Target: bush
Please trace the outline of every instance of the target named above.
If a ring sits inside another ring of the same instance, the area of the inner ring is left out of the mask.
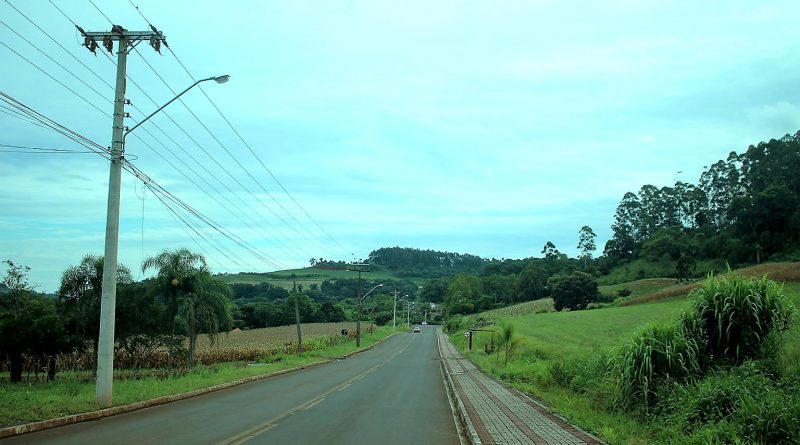
[[[445,332],[452,333],[460,330],[462,325],[464,321],[463,317],[460,315],[454,315],[447,319],[445,326]]]
[[[589,303],[596,301],[598,296],[598,287],[596,279],[593,276],[583,272],[572,272],[574,273],[560,279],[553,286],[551,292],[555,308],[558,312],[563,309],[576,310],[585,309]]]
[[[658,409],[654,418],[677,429],[681,436],[676,443],[748,443],[763,444],[800,443],[800,399],[797,395],[797,385],[774,381],[769,374],[765,373],[758,362],[750,362],[742,366],[725,370],[718,370],[711,375],[690,386],[676,385],[661,393]]]

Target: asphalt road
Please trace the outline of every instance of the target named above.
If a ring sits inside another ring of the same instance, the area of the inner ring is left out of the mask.
[[[420,334],[404,333],[393,336],[373,349],[340,361],[164,405],[107,418],[19,436],[0,441],[1,445],[22,444],[176,444],[247,445],[268,444],[424,444],[460,444],[441,374],[434,326],[424,326]]]

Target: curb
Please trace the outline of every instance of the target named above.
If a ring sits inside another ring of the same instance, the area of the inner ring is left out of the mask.
[[[471,445],[483,445],[471,420],[467,414],[466,409],[461,398],[456,389],[446,365],[442,350],[441,339],[447,334],[437,333],[437,347],[438,345],[442,374],[446,384],[448,396],[451,398],[451,409],[457,412],[458,418],[461,422],[459,433],[460,439],[466,438]],[[457,402],[454,406],[452,402],[453,398]],[[464,428],[469,432],[466,435],[463,430]],[[462,439],[462,444],[465,442]]]
[[[277,371],[271,373],[254,376],[174,395],[163,396],[147,400],[109,408],[23,424],[0,429],[0,439],[77,423],[104,418],[178,401],[252,382],[266,379],[330,363],[336,360],[349,358],[354,355],[371,349],[397,333],[393,333],[369,346],[350,352],[341,357],[325,359],[300,366]]]

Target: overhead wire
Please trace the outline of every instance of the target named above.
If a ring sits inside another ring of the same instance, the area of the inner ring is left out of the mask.
[[[89,150],[73,150],[60,148],[40,147],[34,147],[0,143],[0,152],[28,153],[33,154],[87,154],[85,153],[96,154],[96,152]]]
[[[77,26],[76,22],[69,17],[65,12],[51,1],[50,3],[69,21],[74,25],[77,27]],[[279,264],[281,263],[277,261],[277,260],[269,256],[268,260],[270,261],[272,265],[276,265],[283,266],[283,268],[287,268],[284,266]],[[155,104],[155,102],[146,92],[146,91],[133,82],[148,98],[149,99]],[[151,146],[144,141],[142,141],[146,146],[154,152],[160,155],[160,153]],[[37,25],[37,29],[38,29],[43,33],[47,35],[51,40],[54,40],[48,33],[39,27]],[[142,130],[149,134],[150,134],[150,136],[154,138],[157,142],[159,142],[157,138],[148,131],[145,129]],[[201,188],[201,191],[203,191],[218,203],[222,203],[221,202],[203,190]],[[59,45],[65,52],[67,52],[74,58],[75,56],[67,50],[63,46]],[[24,16],[24,17],[30,21],[31,20],[20,11],[16,8],[13,8],[19,13]],[[82,62],[81,65],[91,71],[96,75],[98,75],[96,73],[84,64]],[[114,61],[108,55],[103,52],[104,56],[106,56],[113,63]],[[113,90],[113,86],[112,88],[111,85],[106,82],[104,82],[107,86]],[[134,135],[134,137],[136,137],[141,140],[142,139],[137,136],[139,135]],[[138,109],[139,108],[134,106],[134,108],[140,111],[141,112],[142,111]],[[227,209],[227,207],[223,206],[224,207],[230,212],[230,209]],[[68,71],[66,68],[62,66],[62,68]],[[166,134],[162,129],[161,131],[166,135]],[[95,4],[95,8],[99,10]],[[46,54],[42,50],[43,54],[48,55]],[[71,73],[75,78],[74,73]],[[185,173],[181,172],[182,173],[185,177]],[[12,7],[14,7],[13,5],[9,3]],[[129,78],[129,80],[133,80],[130,77]],[[202,178],[202,177],[203,176],[199,175],[198,176]],[[163,142],[161,145],[164,146]],[[5,1],[8,3],[8,0]],[[176,124],[177,126],[177,122],[175,122]],[[144,114],[143,111],[142,114]]]
[[[21,118],[28,117],[34,123],[39,123],[47,128],[63,135],[88,148],[94,153],[99,154],[109,160],[111,156],[107,148],[91,140],[45,116],[20,102],[4,92],[0,91],[0,99],[11,106],[17,114],[11,114],[16,117]],[[102,113],[108,115],[97,107],[90,101],[67,86],[62,82],[57,81],[52,75],[11,48],[2,42],[9,49],[32,65],[44,74],[56,81],[62,86],[89,104]],[[194,211],[193,214],[208,224],[211,219],[205,218],[198,212]],[[71,72],[66,68],[61,66],[64,70]],[[264,257],[260,255],[258,256],[263,259]]]
[[[186,211],[193,216],[207,224],[211,228],[238,245],[244,248],[258,258],[269,263],[269,259],[265,256],[255,247],[235,234],[225,229],[208,217],[192,207],[187,203],[165,189],[157,183],[148,177],[131,163],[126,161],[126,165],[134,171],[136,176],[141,179],[144,178],[146,184],[151,191],[165,197],[170,201]]]
[[[218,113],[234,133],[262,167],[292,201],[306,216],[311,221],[330,239],[342,249],[344,249],[345,255],[348,249],[344,246],[334,237],[321,226],[289,191],[271,170],[266,165],[261,158],[257,155],[255,151],[239,132],[216,104],[200,85],[200,90]],[[178,57],[171,47],[166,47],[187,74],[193,79],[195,78],[188,69]]]
[[[188,158],[192,160],[206,172],[206,175],[214,179],[255,214],[260,215],[249,203],[242,198],[203,163],[198,160],[181,144],[176,141],[168,134],[156,123],[151,121],[149,123],[157,128],[168,139],[185,154]],[[140,128],[175,157],[177,161],[185,166],[217,193],[221,195],[221,192],[207,181],[204,176],[199,174],[177,155],[168,148],[145,127]],[[216,161],[210,153],[186,130],[166,111],[162,110],[163,114],[188,138],[199,148],[211,158]],[[241,215],[243,215],[252,221],[256,225],[254,227],[240,219],[243,222],[256,232],[260,232],[266,241],[271,237],[263,231],[255,220],[247,212],[241,211]],[[128,75],[130,82],[139,89],[154,105],[158,105],[152,97]],[[231,210],[216,198],[205,190],[198,186],[204,193],[227,210]],[[262,217],[263,222],[285,236],[278,227]],[[274,246],[289,256],[293,256],[297,259],[296,254],[288,251],[277,244]],[[161,155],[161,153],[148,144],[144,145],[167,162],[170,162]],[[142,138],[134,134],[140,141],[144,142]],[[189,179],[183,172],[179,172],[183,175]],[[138,110],[138,107],[133,106]]]
[[[18,114],[5,113],[25,120],[23,116],[29,118],[31,123],[37,123],[46,128],[61,134],[86,147],[93,153],[98,154],[111,161],[111,155],[107,148],[91,140],[45,116],[20,102],[4,92],[0,91],[0,99],[13,107]],[[28,59],[10,47],[4,42],[0,41],[1,44],[46,75],[96,109],[105,115],[109,116],[90,101],[57,79],[51,74]],[[30,42],[23,38],[30,44],[35,47],[46,56],[54,61],[55,60]],[[59,63],[60,67],[71,74],[75,77],[74,73]],[[129,161],[125,162],[130,166],[132,166]],[[238,262],[234,259],[235,264],[242,264]],[[200,215],[199,212],[194,211],[196,215]],[[2,24],[11,29],[9,26],[4,23]],[[168,208],[168,212],[173,210]]]
[[[58,43],[55,39],[54,39],[45,31],[31,20],[26,15],[7,0],[4,0],[21,15],[25,18],[32,24],[49,38],[55,42],[56,43]],[[49,0],[52,6],[54,6],[59,12],[60,13],[77,28],[79,28],[78,27],[77,23],[73,20],[60,8],[54,3],[50,0]],[[82,62],[74,56],[74,55],[61,45],[59,44],[59,48],[60,47],[71,56],[77,60],[83,66],[88,70],[94,74],[99,77],[97,74]],[[146,90],[142,88],[129,76],[127,76],[129,80],[131,80],[133,84],[143,92],[156,106],[158,104],[147,94]],[[37,46],[36,48],[46,56],[55,62],[55,60],[40,49]],[[157,150],[153,149],[151,145],[145,145],[149,148],[155,153],[161,156],[159,152]],[[111,59],[109,55],[104,52],[102,52],[103,55],[113,63],[115,64],[115,62]],[[71,72],[61,65],[59,64],[62,68],[66,70],[76,78],[82,81],[79,77],[75,75]],[[221,202],[203,190],[207,195],[216,201],[216,202],[221,204]],[[144,130],[142,131],[145,131],[153,137],[156,142],[159,142],[157,138],[148,131]],[[114,87],[110,86],[112,85],[107,82],[103,82],[113,91],[114,91]],[[103,11],[99,9],[96,4],[92,4],[101,14],[102,12]],[[137,106],[133,105],[132,105],[134,109],[138,110],[144,114]],[[293,255],[286,251],[281,248],[281,250],[290,255]],[[166,132],[164,132],[160,127],[156,127],[160,129],[166,136]],[[179,125],[174,121],[175,120],[170,117],[171,120],[177,125]],[[225,210],[231,211],[227,207],[223,205],[223,207],[227,209]],[[95,90],[94,90],[97,94],[102,96],[102,94],[101,94]],[[102,15],[108,19],[108,17],[104,14]],[[29,42],[28,43],[35,47],[36,46]],[[212,174],[209,170],[207,173]],[[197,176],[202,178],[202,176],[198,174],[199,175]],[[162,142],[161,145],[165,147],[166,148]],[[180,147],[180,145],[176,143],[176,145]],[[198,162],[199,165],[203,166],[203,165]],[[246,214],[246,211],[241,213]],[[109,102],[111,102],[110,99]],[[196,171],[195,174],[197,174]]]
[[[113,101],[98,91],[77,75],[67,68],[25,37],[20,34],[13,28],[1,20],[0,19],[0,24],[4,25],[16,35],[38,51],[81,83],[106,101],[113,104]]]
[[[309,241],[313,241],[299,231],[270,207],[226,168],[211,154],[203,147],[190,135],[186,134],[212,161],[257,202],[274,216],[300,236]],[[223,149],[234,162],[252,179],[260,186],[261,185],[224,145],[219,140],[198,117],[194,111],[181,99],[177,99],[189,112]],[[173,94],[177,94],[175,91],[154,67],[149,62],[144,55],[135,50],[155,74]],[[268,196],[273,197],[270,193],[261,187]],[[275,227],[279,232],[281,229]]]
[[[0,91],[0,101],[4,102],[13,108],[49,129],[63,135],[109,160],[111,155],[108,149],[59,123],[52,119],[41,114],[2,91]]]
[[[214,108],[262,167],[292,201],[314,225],[332,241],[342,249],[345,254],[350,250],[344,246],[334,237],[322,227],[289,191],[284,185],[256,153],[221,110],[200,85],[199,87],[204,95]],[[313,233],[278,201],[268,191],[264,190],[271,199],[280,207],[296,222],[314,237],[317,238]],[[196,82],[195,78],[171,47],[167,46],[168,50],[183,69],[192,80]],[[131,5],[152,29],[155,29],[154,25],[147,18],[136,4],[132,0],[128,0]],[[242,166],[242,169],[252,178],[250,172]],[[205,125],[203,123],[204,128],[211,133]],[[253,178],[254,181],[261,186],[261,184]],[[212,138],[217,139],[212,133]],[[223,150],[228,151],[223,145]]]
[[[52,75],[6,44],[4,41],[0,40],[0,44],[24,60],[38,70],[66,89],[85,102],[90,106],[105,116],[110,117],[109,114],[98,107],[96,105]]]
[[[63,87],[74,94],[75,95],[98,111],[105,115],[106,116],[110,116],[105,112],[95,105],[90,101],[62,82],[57,79],[52,75],[44,69],[34,63],[16,51],[4,42],[0,41],[0,45],[1,44],[21,58],[37,69],[41,72],[49,77]],[[5,23],[2,24],[4,25],[10,29],[19,37],[26,41],[29,44],[35,48],[40,52],[47,57],[52,61],[58,65],[58,66],[66,71],[74,77],[79,80],[81,80],[81,79],[61,64],[39,48],[31,42],[23,37],[22,35],[18,33],[13,29]],[[13,116],[27,121],[35,125],[42,125],[42,121],[38,121],[37,119],[30,120],[27,118],[28,114],[15,114],[11,113],[8,111],[2,111],[6,114],[12,115]],[[7,0],[5,0],[9,5],[22,15],[30,22],[36,26],[39,30],[47,35],[51,40],[56,41],[51,36],[39,27],[35,25],[36,24],[32,21]],[[75,134],[71,135],[67,132],[65,132],[63,128],[55,127],[52,126],[47,124],[44,124],[45,127],[57,132],[61,133],[68,137],[73,138],[74,138]],[[217,141],[224,149],[225,147],[221,143],[205,125],[197,117],[188,107],[187,108],[204,127]],[[75,22],[69,18],[69,16],[65,14],[63,10],[56,5],[51,1],[50,2],[55,8],[59,10],[59,12],[67,18],[71,23],[75,24]],[[96,4],[90,0],[90,2],[95,8],[96,9],[111,23],[110,19],[98,8]],[[59,43],[59,47],[60,47],[72,57],[79,61],[80,62],[81,61],[74,56],[74,55],[61,45]],[[89,85],[84,82],[81,82],[97,94],[101,96],[103,95],[98,92],[98,91]],[[256,255],[256,256],[267,262],[271,261],[270,259],[260,254]],[[94,75],[100,77],[96,73],[87,66],[85,64],[81,63],[81,65],[94,74]],[[278,215],[273,211],[272,212],[274,215],[280,219],[286,224],[286,221],[284,220]],[[200,187],[193,181],[191,181],[192,183],[203,191],[207,194],[211,195],[205,191]],[[157,138],[150,133],[149,132],[147,133],[157,141]],[[252,177],[248,171],[240,164],[239,164],[243,169],[244,170]],[[105,84],[110,88],[111,88],[110,84],[104,81]],[[191,170],[200,177],[202,178],[202,175],[197,174],[194,170],[190,169]],[[166,135],[168,135],[163,131],[164,130],[159,128],[160,131]],[[103,150],[104,151],[108,150],[104,147],[100,146]],[[148,147],[155,152],[157,152],[156,150],[151,147]],[[155,103],[152,99],[152,98],[148,96],[149,99]],[[232,178],[233,176],[228,171],[228,173]],[[80,139],[78,139],[77,142],[81,143]],[[202,163],[197,163],[202,166]],[[196,217],[200,217],[196,214],[195,215]],[[273,263],[273,265],[277,265],[280,266],[277,264]],[[230,152],[227,153],[232,156]],[[140,88],[143,92],[144,92],[144,90]],[[176,143],[176,145],[180,146],[180,145]],[[219,203],[221,203],[219,201],[215,200]],[[229,211],[231,210],[229,209],[225,208]],[[208,155],[213,158],[213,156]],[[239,185],[243,186],[241,183]],[[294,216],[290,214],[290,216],[292,216],[293,217]],[[152,67],[151,65],[151,69],[153,69]],[[156,73],[158,72],[154,70]],[[189,136],[188,134],[187,132],[187,136]],[[186,176],[187,178],[188,180],[188,176]],[[208,223],[208,221],[204,222]],[[174,139],[173,142],[175,143]],[[242,187],[245,188],[246,190],[246,187]],[[264,205],[263,202],[262,205]],[[163,77],[162,80],[163,82]]]

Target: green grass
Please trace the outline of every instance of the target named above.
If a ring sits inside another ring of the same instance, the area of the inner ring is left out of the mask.
[[[638,327],[649,322],[654,322],[676,319],[689,304],[686,299],[671,300],[655,304],[581,311],[531,314],[519,317],[505,318],[515,325],[517,335],[525,339],[524,352],[540,357],[561,357],[567,359],[579,358],[587,353],[602,350],[607,350],[620,345],[625,338]],[[488,333],[479,333],[473,341],[479,343],[481,349],[488,338]],[[460,346],[466,344],[463,338],[455,335],[456,343]]]
[[[354,340],[322,350],[315,351],[299,356],[283,356],[277,361],[273,358],[266,358],[263,363],[258,363],[254,366],[244,362],[237,362],[208,366],[198,366],[194,370],[183,375],[166,378],[145,378],[137,380],[114,380],[114,406],[123,405],[169,395],[179,394],[253,376],[262,375],[331,358],[339,357],[356,349]],[[5,382],[0,385],[0,427],[9,426],[96,410],[100,408],[95,402],[95,382],[83,382],[68,373],[58,374],[56,381],[52,382],[10,384]],[[377,328],[373,334],[362,334],[362,347],[368,347],[391,334],[391,326]],[[119,375],[127,375],[127,371],[120,371]]]
[[[800,283],[786,283],[784,286],[784,292],[789,299],[793,304],[795,308],[794,318],[792,327],[786,335],[782,348],[780,358],[780,364],[782,371],[786,374],[800,375]]]

